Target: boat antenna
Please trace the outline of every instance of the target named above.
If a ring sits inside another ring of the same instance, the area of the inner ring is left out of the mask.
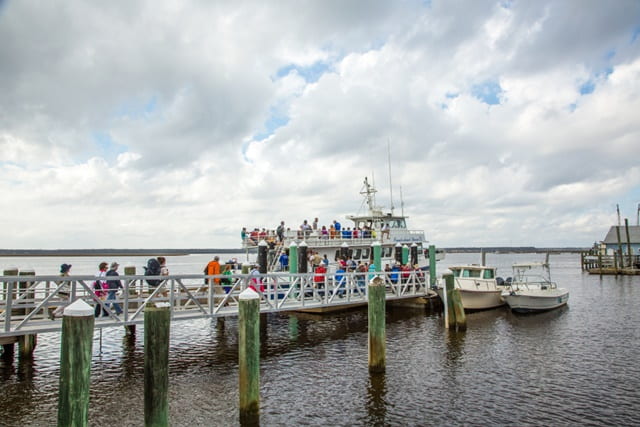
[[[391,214],[393,214],[394,208],[393,202],[392,181],[391,167],[390,154],[390,142],[388,138],[388,145],[387,143],[388,153],[388,167],[389,171],[390,193],[390,204]]]
[[[401,212],[401,216],[405,217],[404,216],[404,203],[403,199],[402,186],[400,186],[400,194]]]
[[[376,191],[374,187],[368,183],[368,179],[366,176],[364,180],[363,188],[360,193],[365,196],[365,199],[371,213],[375,210],[375,193]]]
[[[637,226],[640,226],[640,204],[639,202],[637,209]]]
[[[616,204],[617,214],[618,223],[618,227],[622,226],[621,225],[621,220],[620,215],[619,204]]]

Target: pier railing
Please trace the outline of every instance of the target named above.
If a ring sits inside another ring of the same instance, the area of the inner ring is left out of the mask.
[[[239,294],[250,286],[260,294],[260,312],[308,310],[323,310],[329,308],[367,303],[367,282],[377,275],[384,277],[387,300],[397,300],[424,296],[428,294],[428,277],[421,271],[410,272],[321,274],[309,273],[302,274],[274,273],[255,275],[241,274],[208,276],[202,274],[159,276],[155,277],[123,275],[118,277],[124,288],[106,297],[99,297],[94,291],[94,282],[106,278],[91,276],[70,276],[63,279],[59,276],[0,276],[2,291],[0,298],[0,336],[15,336],[60,330],[62,321],[53,314],[61,313],[63,307],[78,299],[82,299],[97,309],[96,327],[139,324],[143,322],[144,309],[149,303],[164,302],[169,303],[172,319],[177,320],[231,316],[237,315]],[[150,286],[146,280],[157,280],[161,282],[156,286]]]
[[[290,242],[294,241],[298,243],[305,241],[309,246],[316,247],[330,247],[339,246],[346,242],[349,245],[371,245],[376,242],[414,242],[418,244],[424,243],[425,239],[425,230],[391,229],[388,234],[384,234],[379,230],[374,233],[364,233],[360,231],[356,238],[352,234],[344,234],[340,231],[333,235],[322,235],[320,231],[314,230],[307,232],[289,230],[283,233],[285,242]],[[261,240],[279,242],[274,230],[270,230],[265,233],[261,233],[257,236],[247,235],[242,243],[243,248],[256,248]]]

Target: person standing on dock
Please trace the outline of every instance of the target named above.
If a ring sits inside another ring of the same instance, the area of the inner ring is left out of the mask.
[[[285,222],[283,221],[282,220],[276,229],[276,234],[279,242],[281,242],[284,240]]]
[[[61,301],[68,301],[71,293],[70,284],[68,281],[64,281],[57,283],[63,285],[58,292]],[[51,320],[62,317],[63,316],[63,312],[67,305],[59,305],[50,315]],[[72,265],[64,263],[60,267],[60,277],[68,277]]]
[[[122,284],[120,280],[111,278],[106,281],[108,289],[107,301],[115,301],[110,304],[109,308],[116,311],[118,315],[122,313],[121,305],[115,302],[116,298],[116,293],[123,288]],[[119,276],[117,270],[120,265],[116,262],[112,262],[110,269],[106,273],[107,277]]]
[[[108,287],[105,281],[100,278],[106,277],[106,275],[108,264],[107,262],[101,262],[99,265],[99,270],[96,274],[97,280],[95,280],[93,286],[95,294],[100,300],[104,300],[106,295],[105,289]],[[99,317],[102,311],[102,316],[108,316],[107,312],[105,311],[100,303],[96,303],[94,314],[95,317]]]
[[[279,261],[280,271],[286,271],[288,270],[289,262],[289,258],[286,252],[287,251],[282,251],[281,256],[280,254]]]
[[[219,261],[219,256],[215,255],[213,260],[208,263],[207,268],[207,276],[220,275],[221,273],[221,269]],[[215,294],[223,294],[224,292],[220,284],[220,279],[220,277],[213,278],[213,288]]]

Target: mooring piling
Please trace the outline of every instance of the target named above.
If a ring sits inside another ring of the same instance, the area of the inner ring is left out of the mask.
[[[144,410],[145,426],[168,426],[168,384],[170,316],[169,303],[159,303],[147,305],[144,315]]]
[[[259,294],[250,288],[246,288],[239,296],[238,340],[239,386],[239,416],[242,424],[259,424],[259,405],[260,369],[259,363],[260,351],[260,299]]]
[[[64,309],[62,327],[60,361],[58,412],[58,426],[88,426],[88,420],[90,377],[94,323],[94,309],[82,300],[78,299]]]
[[[299,253],[298,254],[298,273],[307,273],[308,269],[308,256],[307,251],[308,247],[305,241],[303,241],[299,244],[298,249]]]
[[[258,245],[257,264],[258,262],[259,272],[266,275],[268,267],[268,245],[265,240],[261,240]]]
[[[445,326],[448,328],[454,328],[459,331],[466,330],[466,318],[460,295],[459,290],[455,289],[455,280],[453,274],[443,274],[443,280],[445,284],[443,291],[445,295],[446,306],[445,309]]]
[[[376,241],[372,243],[373,258],[375,266],[375,271],[377,272],[381,272],[383,271],[382,266],[382,260],[381,262],[382,256],[382,247],[380,241]]]
[[[384,372],[386,367],[386,329],[385,325],[386,315],[385,311],[386,307],[385,288],[384,278],[376,276],[369,282],[368,289],[368,357],[369,371],[373,373],[380,372]]]
[[[431,287],[435,286],[436,282],[436,250],[435,245],[430,245],[428,251],[429,249],[429,275],[430,285]]]
[[[289,247],[289,272],[294,274],[298,272],[298,247],[296,243],[292,242]]]

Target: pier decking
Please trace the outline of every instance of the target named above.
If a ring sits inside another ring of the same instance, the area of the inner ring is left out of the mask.
[[[621,253],[621,251],[617,251],[612,254],[603,254],[597,249],[581,252],[581,268],[591,274],[608,275],[640,275],[640,256],[636,255],[629,255]]]
[[[78,299],[82,299],[92,306],[99,304],[108,315],[96,318],[95,328],[142,324],[144,320],[144,310],[148,303],[169,302],[172,321],[202,318],[216,318],[238,315],[238,295],[250,285],[260,293],[260,313],[284,311],[323,311],[340,309],[367,304],[367,282],[377,274],[385,279],[385,294],[387,301],[401,301],[435,296],[428,288],[428,276],[414,270],[402,277],[400,272],[386,273],[344,273],[339,276],[333,275],[273,273],[259,275],[234,274],[230,285],[223,287],[219,285],[209,285],[204,282],[206,277],[212,284],[214,278],[223,278],[229,276],[179,275],[154,277],[162,281],[158,287],[150,287],[145,280],[155,278],[147,276],[127,275],[119,276],[124,289],[112,300],[103,300],[97,297],[93,290],[93,284],[97,279],[104,280],[93,276],[66,276],[63,284],[60,276],[1,276],[0,281],[3,285],[0,303],[0,343],[11,343],[19,336],[60,331],[62,325],[61,318],[50,317],[57,307],[65,306]],[[66,285],[70,291],[70,298],[59,293]],[[123,309],[121,314],[116,313],[112,303],[118,303]]]

